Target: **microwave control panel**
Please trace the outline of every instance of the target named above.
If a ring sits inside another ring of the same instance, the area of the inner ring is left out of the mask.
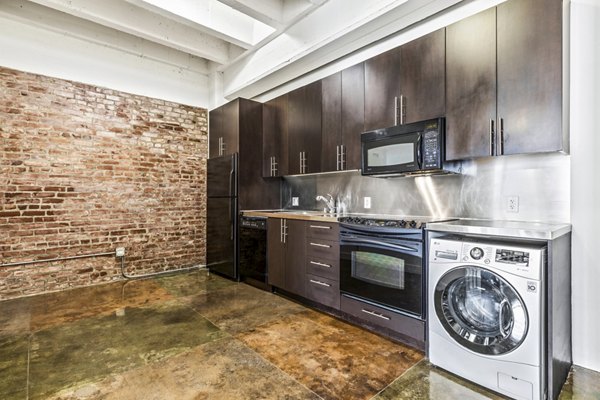
[[[441,168],[441,150],[442,150],[440,133],[436,124],[435,128],[430,128],[424,131],[422,136],[423,140],[422,144],[423,158],[423,169],[437,169]]]

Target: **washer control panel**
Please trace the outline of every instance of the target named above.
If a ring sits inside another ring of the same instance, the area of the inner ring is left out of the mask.
[[[546,247],[542,245],[514,243],[510,242],[504,243],[500,242],[496,243],[488,240],[474,241],[470,238],[442,237],[440,238],[431,238],[429,245],[429,261],[431,269],[436,264],[445,264],[452,263],[457,265],[479,265],[494,268],[521,276],[525,276],[534,279],[539,279],[546,257]]]

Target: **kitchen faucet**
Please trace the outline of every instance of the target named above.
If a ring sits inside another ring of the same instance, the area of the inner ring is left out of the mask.
[[[330,213],[335,213],[336,211],[336,206],[335,201],[332,195],[330,194],[325,195],[329,197],[329,199],[323,196],[319,195],[316,196],[316,200],[325,202],[326,206],[325,212]]]

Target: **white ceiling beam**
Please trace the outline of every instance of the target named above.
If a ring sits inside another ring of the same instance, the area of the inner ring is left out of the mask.
[[[85,20],[23,0],[13,0],[9,2],[0,2],[0,14],[15,21],[20,21],[28,25],[42,28],[62,35],[71,37],[126,53],[137,57],[141,57],[175,67],[183,68],[197,73],[208,74],[209,68],[206,60],[182,52],[144,39],[97,24],[92,24]]]
[[[130,3],[164,17],[199,30],[243,48],[248,49],[273,32],[274,28],[259,21],[216,0],[199,1],[179,0],[124,0]]]
[[[226,64],[243,52],[241,48],[223,40],[176,22],[167,20],[164,17],[119,0],[90,1],[86,0],[29,0],[39,4],[51,8],[115,29],[200,57],[222,64]]]
[[[284,27],[284,15],[283,11],[284,7],[284,0],[218,0],[222,3],[259,21],[277,29]]]
[[[462,0],[385,0],[330,0],[288,29],[285,35],[281,35],[253,53],[246,54],[222,69],[224,96],[229,99],[240,97],[251,98],[295,79],[397,32],[447,8]]]

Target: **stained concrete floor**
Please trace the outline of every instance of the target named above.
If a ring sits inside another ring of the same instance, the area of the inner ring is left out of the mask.
[[[151,279],[122,282],[0,302],[0,399],[351,399],[494,399],[503,398],[430,365],[418,350],[399,344],[272,294],[200,271]],[[600,399],[600,373],[574,367],[560,399]]]

